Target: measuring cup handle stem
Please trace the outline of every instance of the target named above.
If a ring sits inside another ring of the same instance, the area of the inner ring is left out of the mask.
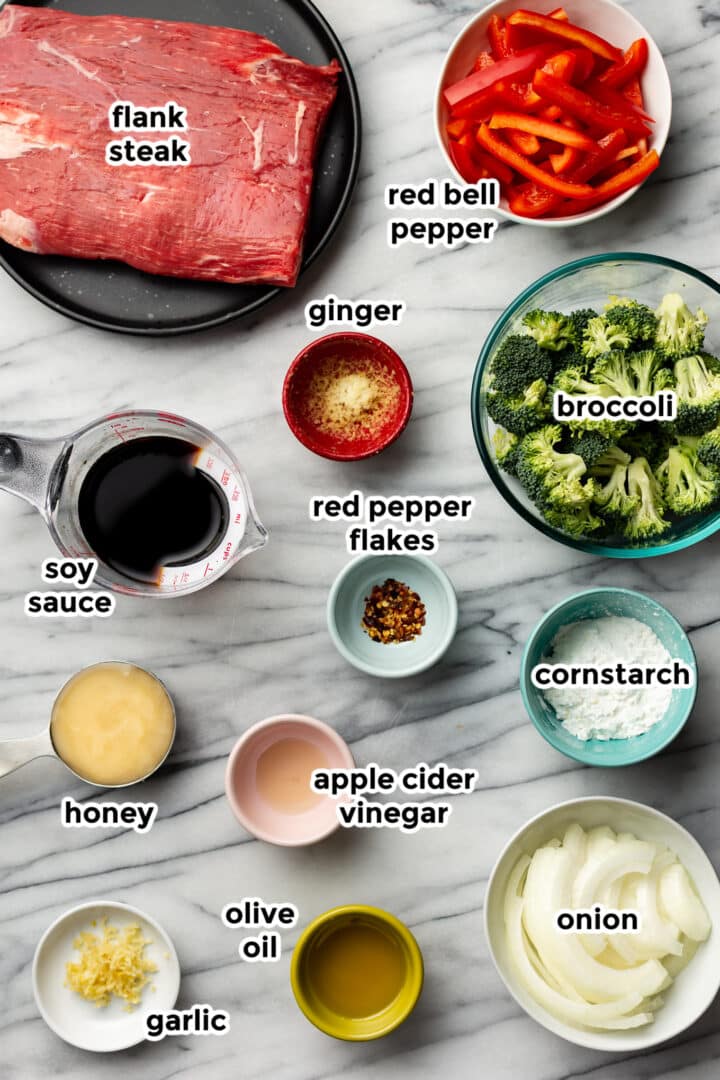
[[[55,756],[55,752],[48,729],[38,735],[28,738],[0,741],[0,777],[7,775],[23,765],[39,757],[46,756]]]
[[[45,514],[51,477],[65,446],[63,439],[31,439],[7,433],[0,433],[0,489],[21,497]]]

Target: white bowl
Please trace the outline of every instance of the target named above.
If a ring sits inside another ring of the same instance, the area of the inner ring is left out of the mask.
[[[589,797],[561,803],[533,818],[518,831],[503,850],[490,876],[485,901],[485,931],[492,959],[501,978],[516,1001],[538,1023],[571,1043],[603,1051],[624,1053],[647,1049],[679,1035],[696,1022],[712,1003],[720,987],[720,883],[714,868],[698,842],[680,825],[655,809],[629,800],[607,797]],[[652,1023],[645,1027],[619,1032],[603,1032],[573,1027],[554,1017],[535,1001],[520,982],[510,959],[504,927],[503,904],[509,875],[522,854],[532,855],[536,849],[555,837],[560,838],[567,827],[576,821],[585,829],[606,825],[618,832],[631,832],[641,839],[665,845],[676,854],[689,873],[712,919],[716,920],[711,935],[664,995],[665,1002]]]
[[[147,1038],[146,1019],[148,1014],[173,1009],[177,1000],[180,984],[180,966],[173,944],[160,925],[141,911],[122,902],[94,901],[77,906],[58,918],[43,935],[36,949],[32,970],[33,991],[40,1014],[51,1029],[63,1040],[83,1050],[98,1052],[112,1052],[125,1049],[143,1042]],[[148,984],[139,1003],[130,1013],[125,1011],[126,1003],[114,997],[105,1008],[99,1008],[65,986],[67,961],[78,957],[72,943],[82,931],[102,929],[102,920],[106,918],[121,931],[127,924],[138,923],[144,936],[153,940],[143,954],[159,968],[150,978],[155,991]]]
[[[564,4],[571,21],[597,33],[624,50],[640,37],[646,37],[649,47],[649,58],[642,80],[646,112],[656,120],[648,146],[661,156],[669,134],[672,111],[672,94],[670,80],[661,52],[648,32],[629,11],[611,0],[569,0]],[[496,0],[476,14],[459,34],[451,46],[441,71],[436,92],[435,117],[436,135],[448,167],[459,181],[465,182],[456,169],[449,152],[446,127],[448,110],[443,98],[443,88],[465,77],[471,69],[478,52],[489,48],[486,31],[491,15],[508,16],[520,6],[516,0]],[[523,217],[510,212],[504,195],[496,212],[506,219],[525,224],[547,227],[568,227],[596,220],[625,203],[643,185],[638,185],[601,206],[570,217],[538,219]],[[534,0],[528,7],[545,15],[558,7],[557,0]],[[558,41],[558,51],[564,46]]]

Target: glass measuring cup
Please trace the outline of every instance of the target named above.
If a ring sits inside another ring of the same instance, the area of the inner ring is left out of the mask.
[[[129,595],[162,597],[182,595],[201,589],[225,573],[243,557],[266,545],[268,534],[256,513],[250,488],[241,465],[226,445],[201,425],[171,413],[138,410],[111,414],[97,420],[69,435],[55,439],[41,439],[0,432],[0,489],[22,497],[40,512],[56,545],[65,557],[90,557],[98,559],[96,585]],[[191,563],[161,567],[154,582],[136,580],[108,565],[90,548],[81,527],[78,509],[80,491],[87,474],[95,463],[118,444],[153,436],[165,436],[183,440],[199,449],[193,466],[212,478],[227,500],[227,525],[211,551]]]
[[[122,661],[105,661],[80,670],[71,677],[59,691],[53,704],[49,726],[40,733],[30,737],[0,741],[0,779],[37,758],[53,757],[62,762],[75,777],[92,786],[105,789],[128,787],[146,780],[162,766],[170,752],[175,739],[177,724],[174,702],[163,682],[155,675],[134,664]],[[145,774],[120,783],[102,783],[91,779],[79,772],[66,761],[55,746],[53,730],[58,714],[59,706],[68,689],[84,675],[98,669],[119,667],[133,669],[143,676],[147,675],[162,691],[170,710],[172,727],[165,751]]]

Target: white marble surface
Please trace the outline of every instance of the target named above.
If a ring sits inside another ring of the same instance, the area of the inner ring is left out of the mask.
[[[714,565],[719,539],[663,559],[622,563],[584,556],[542,538],[511,512],[486,479],[472,440],[468,405],[470,381],[479,346],[496,316],[527,282],[571,257],[603,250],[644,250],[674,256],[717,276],[718,272],[718,1],[629,2],[667,56],[675,93],[674,135],[651,186],[611,217],[582,230],[546,231],[503,225],[492,248],[430,253],[412,246],[390,256],[385,247],[384,184],[444,174],[431,123],[433,84],[446,47],[476,6],[459,0],[321,0],[347,47],[363,97],[366,136],[360,184],[342,235],[294,292],[250,322],[182,340],[144,340],[96,332],[51,313],[5,277],[0,278],[0,397],[2,428],[57,435],[111,409],[135,406],[179,411],[214,429],[236,449],[250,476],[272,542],[222,582],[192,598],[157,605],[121,599],[112,621],[41,623],[23,617],[22,594],[39,586],[39,565],[53,550],[40,518],[20,501],[0,496],[0,615],[3,736],[31,734],[45,725],[56,689],[81,665],[121,657],[147,665],[168,682],[179,706],[179,739],[169,765],[133,797],[159,801],[159,818],[150,836],[60,829],[61,794],[88,795],[53,761],[37,762],[3,781],[0,789],[1,1074],[5,1080],[118,1080],[134,1073],[144,1080],[266,1078],[274,1080],[431,1080],[441,1074],[453,1080],[667,1077],[704,1080],[720,1071],[720,1003],[675,1043],[628,1060],[566,1045],[530,1021],[510,999],[491,965],[481,930],[487,872],[506,839],[528,816],[570,796],[603,792],[648,801],[686,824],[720,867],[717,709],[720,602]],[[551,750],[529,726],[516,687],[521,648],[541,613],[562,596],[598,583],[637,587],[667,604],[690,630],[703,672],[698,706],[683,736],[659,759],[619,773],[582,769]],[[443,528],[439,559],[458,587],[461,615],[458,637],[443,665],[409,682],[377,682],[347,666],[330,645],[323,616],[327,590],[345,560],[342,526],[311,526],[305,513],[309,495],[356,487],[370,491],[471,492],[479,503],[471,525]],[[457,802],[449,828],[405,838],[392,831],[344,834],[313,850],[286,851],[253,841],[235,823],[222,793],[225,759],[237,735],[256,720],[281,711],[307,711],[338,727],[358,759],[401,767],[422,759],[443,759],[480,770],[479,791]],[[29,975],[35,943],[50,922],[72,904],[101,896],[133,902],[161,920],[177,944],[183,970],[181,1005],[206,1001],[233,1014],[232,1034],[222,1039],[178,1038],[100,1060],[61,1043],[37,1016]],[[381,1043],[353,1046],[332,1042],[309,1025],[294,1006],[288,981],[289,954],[299,931],[288,932],[281,964],[244,966],[236,958],[237,934],[219,923],[222,905],[245,895],[295,902],[303,924],[335,903],[370,902],[391,910],[412,927],[426,956],[427,982],[420,1006],[405,1027]],[[403,325],[386,335],[408,361],[418,391],[412,424],[398,446],[370,464],[336,465],[310,455],[291,436],[280,413],[280,387],[288,362],[310,336],[303,322],[304,303],[331,290],[341,296],[403,297],[409,309]]]

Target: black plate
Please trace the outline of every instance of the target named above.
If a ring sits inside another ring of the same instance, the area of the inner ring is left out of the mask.
[[[233,27],[257,32],[277,43],[286,53],[319,66],[336,58],[342,67],[337,98],[329,117],[316,164],[315,182],[301,272],[309,266],[328,244],[350,202],[358,172],[361,137],[361,120],[357,88],[347,57],[332,29],[310,0],[98,0],[25,0],[26,6],[57,7],[83,15],[120,14]],[[30,254],[0,241],[0,263],[24,288],[47,305],[72,318],[103,329],[150,335],[171,335],[219,325],[235,318],[253,312],[287,289],[264,285],[234,285],[149,275],[118,262],[91,261]]]

